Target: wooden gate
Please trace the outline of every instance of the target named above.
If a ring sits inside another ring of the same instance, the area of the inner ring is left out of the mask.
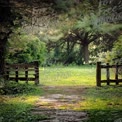
[[[5,67],[5,76],[6,80],[15,80],[17,83],[19,79],[21,81],[26,81],[24,82],[28,83],[28,81],[35,81],[35,84],[39,84],[39,62],[37,61],[33,61],[35,62],[28,63],[14,64],[6,64]]]
[[[109,65],[109,63],[108,63],[105,65],[101,65],[101,62],[97,62],[96,75],[96,84],[97,86],[101,86],[101,83],[107,83],[107,85],[110,85],[110,83],[115,83],[117,86],[121,81],[122,83],[122,79],[119,79],[119,70],[121,70],[122,72],[122,65],[117,65],[119,64],[113,65]],[[101,69],[106,69],[106,80],[101,80]],[[115,78],[114,79],[110,79],[110,68],[113,68],[115,72]]]

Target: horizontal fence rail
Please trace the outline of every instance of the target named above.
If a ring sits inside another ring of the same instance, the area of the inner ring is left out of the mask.
[[[27,81],[35,81],[35,84],[39,84],[39,62],[37,61],[33,61],[35,62],[28,63],[14,64],[8,64],[8,62],[5,66],[5,76],[6,80],[15,80],[17,83],[19,80],[24,81],[27,83],[29,82]]]
[[[113,65],[109,65],[109,63],[105,64],[107,65],[102,65],[101,62],[97,62],[96,73],[96,84],[97,86],[101,86],[101,83],[107,83],[107,85],[110,85],[110,83],[115,83],[117,86],[121,81],[122,83],[122,79],[119,79],[119,74],[121,74],[122,76],[121,72],[122,74],[122,65],[117,65],[119,64]],[[101,80],[101,69],[106,69],[106,80]],[[110,68],[113,68],[115,72],[115,79],[110,79]]]

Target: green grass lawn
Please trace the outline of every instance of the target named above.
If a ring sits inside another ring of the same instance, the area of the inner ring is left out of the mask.
[[[84,94],[80,94],[83,96],[84,100],[78,103],[78,108],[75,109],[85,111],[89,113],[89,118],[88,122],[113,122],[118,119],[122,118],[122,88],[121,84],[117,86],[116,87],[113,83],[111,86],[106,86],[106,84],[102,84],[102,87],[96,87],[96,77],[95,79],[96,74],[96,70],[95,66],[71,66],[67,67],[59,66],[52,66],[54,67],[50,67],[40,68],[40,85],[35,87],[34,82],[32,82],[25,86],[25,91],[24,89],[21,93],[17,94],[11,95],[13,94],[5,95],[1,95],[0,104],[0,122],[7,122],[7,118],[10,122],[38,122],[37,120],[43,119],[46,118],[42,116],[40,117],[36,117],[31,115],[29,112],[32,107],[41,95],[45,94],[41,88],[40,86],[81,86],[86,88]],[[102,78],[105,79],[105,72],[103,69],[102,74]],[[111,72],[111,77],[113,78],[114,77],[113,72]],[[24,84],[20,82],[20,86]],[[118,120],[117,122],[122,122]]]
[[[40,84],[45,85],[53,85],[57,86],[58,85],[62,86],[66,85],[69,86],[80,85],[95,86],[96,82],[95,81],[96,77],[95,79],[96,71],[95,66],[78,66],[80,67],[73,66],[75,67],[71,66],[73,67],[52,67],[40,68]]]
[[[51,85],[60,86],[58,85],[62,86],[66,85],[71,86],[77,85],[88,86],[96,86],[96,66],[73,66],[65,67],[59,66],[61,67],[57,66],[58,67],[54,66],[55,67],[50,67],[40,68],[40,84],[45,85],[49,85],[49,86]],[[101,79],[104,80],[106,79],[106,71],[107,70],[103,69],[101,71],[102,76]],[[113,79],[115,78],[113,70],[110,70],[110,78]],[[114,84],[113,82],[112,84]]]

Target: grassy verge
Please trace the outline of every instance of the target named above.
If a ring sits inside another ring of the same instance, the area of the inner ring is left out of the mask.
[[[34,105],[34,104],[43,93],[43,91],[39,88],[33,84],[26,84],[20,83],[18,84],[14,82],[11,82],[5,86],[5,88],[0,89],[1,90],[0,101],[0,122],[37,122],[39,120],[45,119],[46,117],[47,116],[42,116],[32,115],[30,110]]]
[[[122,86],[105,86],[103,87],[98,88],[96,87],[92,87],[87,89],[86,91],[85,98],[86,98],[85,101],[84,101],[80,103],[81,107],[79,107],[83,110],[87,111],[89,114],[89,121],[87,122],[113,122],[117,121],[118,122],[117,120],[121,119],[122,122]]]

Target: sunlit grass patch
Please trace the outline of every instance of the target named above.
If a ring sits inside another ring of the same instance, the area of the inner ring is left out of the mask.
[[[99,110],[108,110],[113,109],[111,110],[116,109],[114,110],[118,109],[116,110],[122,110],[122,102],[121,104],[122,99],[119,100],[115,99],[107,100],[98,98],[94,99],[92,98],[88,98],[90,99],[85,100],[87,101],[81,102],[81,109],[86,110],[90,110],[94,109]]]
[[[40,84],[47,85],[53,85],[57,86],[58,85],[62,86],[67,85],[72,86],[76,85],[77,87],[77,85],[90,86],[95,86],[96,84],[96,67],[94,66],[66,66],[68,67],[59,66],[61,67],[55,66],[51,67],[40,68]],[[106,80],[106,70],[104,69],[102,69],[101,75],[101,79],[104,80]],[[110,70],[110,77],[111,79],[115,79],[115,72],[112,70]],[[106,85],[106,83],[104,83],[101,84],[104,86],[104,84]],[[115,83],[110,83],[113,84],[115,85]]]
[[[5,92],[2,93],[6,94],[1,96],[5,99],[1,101],[0,106],[0,121],[5,122],[9,121],[10,122],[32,122],[46,118],[44,116],[40,116],[32,115],[30,111],[32,107],[33,107],[35,103],[43,93],[43,92],[39,87],[31,84],[27,84],[29,85],[22,83],[21,82],[17,84],[16,82],[11,82],[13,83],[7,84],[9,85],[5,87]]]
[[[117,87],[113,86],[105,86],[103,87],[98,88],[96,87],[91,88],[93,87],[87,89],[85,96],[86,98],[85,102],[81,104],[86,104],[84,105],[88,110],[88,108],[91,109],[98,109],[96,108],[103,109],[121,109],[122,111],[122,87],[116,86]]]
[[[86,89],[85,100],[83,101],[81,101],[80,106],[81,110],[84,110],[88,112],[89,114],[89,121],[87,122],[114,122],[116,119],[121,118],[122,118],[122,87],[120,86],[106,86],[102,87],[88,87],[90,88]]]
[[[91,86],[95,85],[95,77],[96,71],[94,67],[89,66],[85,67],[80,66],[78,67],[47,67],[43,70],[42,71],[40,67],[40,83],[44,85],[67,85],[71,86],[76,85],[93,85]]]

